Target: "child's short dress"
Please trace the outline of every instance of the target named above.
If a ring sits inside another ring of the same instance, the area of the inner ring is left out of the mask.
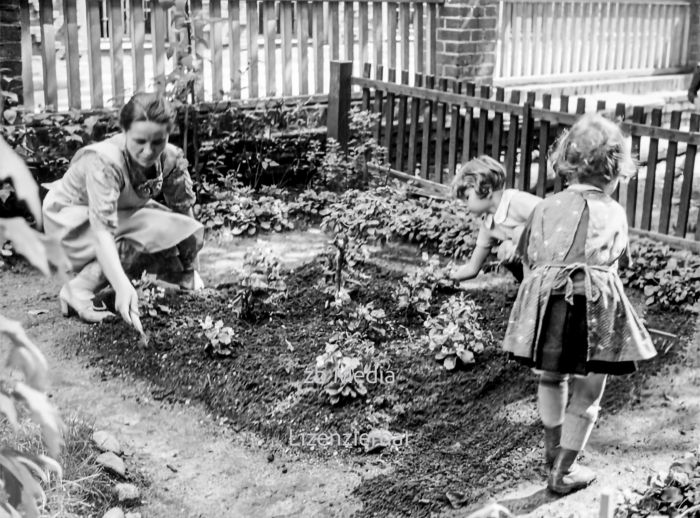
[[[524,279],[512,310],[504,340],[504,349],[516,360],[538,370],[579,375],[591,373],[624,374],[635,371],[635,361],[652,358],[656,353],[650,337],[625,294],[617,269],[619,259],[628,253],[628,230],[624,208],[597,188],[587,185],[573,185],[564,191],[546,199],[535,208],[523,234],[520,244],[524,262],[531,268],[531,274]]]
[[[195,198],[183,151],[168,143],[156,165],[153,177],[149,178],[133,169],[126,147],[123,134],[118,134],[104,141],[87,146],[76,153],[67,172],[61,179],[46,186],[49,190],[43,203],[44,232],[59,239],[75,272],[79,271],[96,258],[94,228],[104,228],[114,235],[117,245],[126,243],[140,254],[154,254],[172,250],[175,255],[188,255],[191,262],[203,244],[203,226],[193,218],[183,213],[193,206]],[[152,200],[162,193],[167,206]],[[176,248],[183,243],[188,244],[177,252]]]

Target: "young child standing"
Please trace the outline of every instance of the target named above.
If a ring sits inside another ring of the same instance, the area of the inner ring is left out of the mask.
[[[498,161],[486,155],[482,155],[469,161],[460,168],[451,185],[453,197],[465,200],[468,211],[482,218],[475,248],[467,264],[455,269],[451,275],[454,280],[461,281],[476,277],[490,254],[494,252],[505,267],[511,271],[519,282],[523,277],[522,264],[518,255],[517,245],[526,223],[535,206],[542,200],[532,194],[515,189],[505,189],[505,170]]]
[[[608,374],[625,374],[635,370],[635,361],[649,359],[656,354],[649,335],[625,294],[617,270],[618,260],[628,252],[628,228],[624,209],[610,197],[620,179],[635,172],[629,146],[617,125],[599,115],[584,115],[558,142],[552,157],[554,169],[568,181],[567,189],[542,201],[533,212],[521,239],[523,262],[531,271],[521,285],[510,318],[503,346],[517,360],[535,369],[539,373],[538,406],[545,432],[545,459],[549,467],[548,488],[555,493],[567,494],[587,486],[596,478],[590,469],[574,463],[585,446],[595,423]],[[569,377],[573,396],[567,407]]]

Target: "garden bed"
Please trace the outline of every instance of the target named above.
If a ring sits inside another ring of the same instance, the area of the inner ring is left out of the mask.
[[[365,304],[372,302],[387,313],[387,336],[373,348],[385,367],[384,380],[366,384],[368,396],[331,406],[327,395],[313,384],[314,364],[330,337],[343,326],[340,311],[329,304],[329,296],[323,289],[323,269],[316,260],[291,272],[287,278],[288,298],[273,305],[258,304],[252,316],[244,321],[233,316],[234,287],[207,291],[203,294],[168,296],[160,302],[173,312],[143,318],[151,339],[148,349],[139,348],[136,334],[119,321],[93,326],[81,345],[81,351],[111,373],[129,372],[154,382],[153,396],[159,399],[202,401],[217,418],[224,419],[236,430],[256,432],[272,447],[290,448],[303,455],[325,457],[339,454],[361,464],[372,460],[377,454],[366,453],[360,438],[372,430],[387,430],[401,438],[378,454],[392,469],[388,473],[362,482],[356,491],[364,503],[363,515],[407,514],[424,517],[447,504],[446,493],[458,494],[460,502],[474,503],[523,479],[541,478],[539,442],[541,431],[534,407],[536,382],[528,370],[506,359],[499,346],[515,294],[514,287],[470,292],[468,296],[480,306],[481,324],[493,334],[474,365],[448,373],[419,339],[424,332],[421,319],[397,309],[394,292],[403,274],[375,266],[364,267],[370,278],[353,294],[354,303]],[[670,363],[683,348],[676,345],[668,353],[641,366],[640,372],[611,380],[603,406],[612,412],[636,403],[647,376],[657,371],[662,363]],[[645,309],[648,325],[687,337],[692,333],[694,319],[688,313]],[[233,328],[233,345],[228,356],[214,355],[199,323],[208,316]],[[451,293],[435,292],[429,311],[434,314]],[[320,444],[319,433],[334,437],[330,446]],[[637,303],[644,299],[639,292],[631,291]]]

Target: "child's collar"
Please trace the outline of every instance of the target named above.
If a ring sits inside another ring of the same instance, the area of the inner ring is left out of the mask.
[[[502,191],[500,202],[496,210],[493,214],[492,219],[493,223],[498,224],[504,223],[507,217],[508,213],[509,206],[512,198],[516,190],[512,189],[506,189]]]
[[[596,186],[589,184],[573,184],[569,186],[568,186],[567,190],[570,190],[578,192],[591,191],[605,192],[602,189]]]

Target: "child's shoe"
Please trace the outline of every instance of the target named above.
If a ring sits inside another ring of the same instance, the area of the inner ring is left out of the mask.
[[[595,473],[590,469],[575,463],[576,458],[579,452],[573,450],[561,449],[555,461],[549,476],[547,486],[553,492],[560,495],[565,495],[584,488],[591,484],[596,478]]]
[[[562,426],[560,425],[553,427],[544,427],[545,466],[551,470],[555,460],[559,454],[561,448],[560,445]]]

